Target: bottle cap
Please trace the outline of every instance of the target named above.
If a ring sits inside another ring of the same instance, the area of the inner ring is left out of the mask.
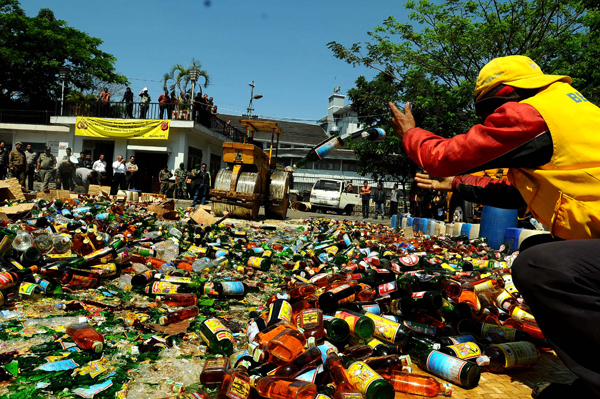
[[[442,388],[441,395],[449,397],[451,397],[452,393],[452,385],[447,383],[442,383]]]
[[[93,343],[92,348],[96,353],[99,353],[103,351],[103,343],[98,341]]]
[[[490,359],[488,356],[482,355],[483,356],[479,356],[476,360],[477,365],[481,366],[479,367],[484,367],[489,365],[490,363]]]
[[[168,317],[166,316],[161,316],[159,319],[159,324],[164,325],[166,325],[168,321]]]

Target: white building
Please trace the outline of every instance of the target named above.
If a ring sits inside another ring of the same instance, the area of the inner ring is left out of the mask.
[[[345,105],[345,96],[336,93],[329,96],[328,109],[327,116],[319,120],[318,122],[324,130],[328,133],[336,127],[339,129],[339,135],[343,136],[343,135],[355,132],[363,128],[359,121],[357,113],[352,109],[351,105]]]

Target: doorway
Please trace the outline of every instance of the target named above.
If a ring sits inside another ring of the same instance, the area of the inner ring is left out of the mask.
[[[159,191],[158,176],[160,172],[168,162],[168,154],[153,152],[135,151],[136,162],[141,172],[140,178],[140,188],[142,192],[151,193],[158,193]]]

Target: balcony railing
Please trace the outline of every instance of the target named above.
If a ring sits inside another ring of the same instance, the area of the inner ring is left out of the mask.
[[[97,101],[64,101],[62,116],[80,116],[125,119],[165,119],[194,121],[203,125],[218,134],[225,136],[226,139],[237,142],[243,142],[245,133],[238,129],[228,124],[214,115],[205,113],[205,111],[196,107],[193,111],[190,104],[167,104],[153,103],[143,104],[139,102],[128,103],[120,102],[113,102],[105,103]],[[57,106],[56,113],[60,115],[60,101],[57,101]]]
[[[37,124],[46,125],[50,124],[50,117],[54,115],[53,111],[20,110],[5,109],[0,109],[0,123],[21,124]]]

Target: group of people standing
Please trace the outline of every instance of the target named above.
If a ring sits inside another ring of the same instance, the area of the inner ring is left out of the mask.
[[[390,217],[398,213],[398,203],[401,196],[401,192],[398,188],[398,184],[394,184],[393,188],[390,192],[389,198],[381,182],[377,183],[377,188],[373,189],[370,187],[368,181],[364,181],[363,185],[360,189],[360,195],[362,203],[362,214],[366,220],[369,216],[371,198],[375,205],[375,219],[377,219],[380,213],[383,220],[386,217],[385,212],[385,205],[388,197],[390,201],[389,216]],[[352,187],[349,181],[346,188],[347,192],[351,192]]]
[[[211,177],[207,169],[206,163],[201,164],[196,164],[194,168],[190,171],[185,170],[185,165],[182,161],[174,173],[175,179],[175,190],[172,196],[177,199],[193,199],[192,207],[199,203],[204,205],[208,196],[211,185]],[[160,194],[166,195],[170,187],[169,179],[173,176],[166,164],[159,174],[160,190]]]

